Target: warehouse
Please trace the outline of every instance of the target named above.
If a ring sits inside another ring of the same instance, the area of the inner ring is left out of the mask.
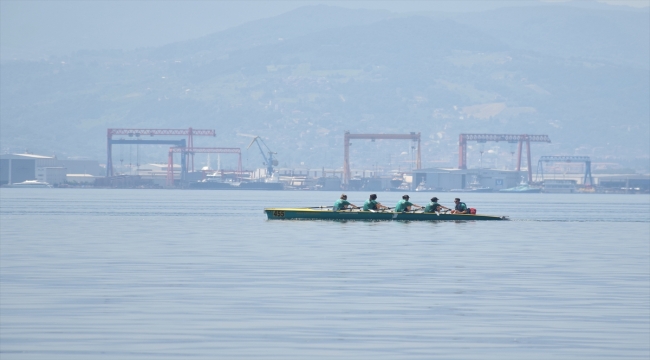
[[[503,170],[481,169],[469,169],[465,170],[461,169],[445,168],[430,168],[424,169],[413,170],[412,190],[431,190],[446,191],[458,189],[485,188],[489,188],[496,191],[507,188],[513,187],[520,183],[521,179],[525,172]]]
[[[4,154],[0,155],[0,185],[13,184],[22,182],[28,180],[37,180],[49,183],[53,185],[65,182],[66,174],[85,174],[97,176],[102,175],[105,170],[99,165],[98,161],[90,160],[80,160],[70,159],[60,160],[53,156],[47,156],[26,153],[22,154]]]

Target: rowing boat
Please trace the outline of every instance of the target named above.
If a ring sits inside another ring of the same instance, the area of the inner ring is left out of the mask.
[[[313,208],[265,208],[264,210],[269,220],[288,219],[323,220],[358,220],[383,221],[394,220],[417,221],[448,221],[501,220],[508,220],[507,216],[499,216],[475,214],[456,214],[434,213],[412,212],[374,211],[347,210],[339,211],[332,211],[331,209]]]

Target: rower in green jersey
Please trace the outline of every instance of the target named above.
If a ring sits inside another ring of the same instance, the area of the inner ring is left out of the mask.
[[[434,198],[431,198],[431,202],[426,206],[425,205],[424,212],[427,213],[431,213],[441,211],[441,209],[452,210],[449,208],[441,205],[436,201],[440,200],[436,197],[432,197]]]
[[[409,202],[409,195],[403,195],[401,200],[399,201],[395,207],[394,211],[396,212],[400,212],[411,211],[411,207],[423,208],[422,206]]]
[[[377,195],[375,194],[371,194],[368,200],[366,200],[363,206],[363,211],[374,211],[383,209],[387,209],[387,207],[383,205],[376,201],[377,197]]]
[[[450,213],[454,214],[469,214],[470,212],[465,203],[460,201],[460,198],[455,198],[454,201],[456,205],[455,204],[455,209]]]
[[[347,201],[347,196],[346,194],[342,194],[340,198],[335,202],[333,207],[333,211],[338,211],[347,209],[352,208],[358,209],[359,207]]]

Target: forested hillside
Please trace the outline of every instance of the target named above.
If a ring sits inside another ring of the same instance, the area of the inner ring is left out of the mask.
[[[502,9],[481,13],[400,15],[382,11],[354,10],[324,6],[305,7],[283,15],[251,23],[191,41],[135,51],[82,52],[38,62],[8,61],[0,65],[0,120],[3,151],[19,151],[27,148],[36,153],[105,158],[105,135],[107,127],[208,128],[217,130],[217,139],[197,139],[197,145],[246,147],[248,140],[237,133],[260,134],[278,155],[281,166],[341,166],[343,131],[385,133],[422,132],[424,166],[454,163],[459,132],[487,132],[549,134],[554,144],[537,147],[535,155],[590,155],[595,158],[646,162],[650,153],[650,51],[648,11],[606,11],[549,5],[536,7]],[[378,141],[353,148],[355,165],[368,167],[408,161],[410,145]],[[152,150],[142,155],[149,161],[165,161],[166,151]],[[496,162],[497,153],[510,153],[508,145],[488,146]],[[257,158],[249,160],[252,166],[260,165]]]

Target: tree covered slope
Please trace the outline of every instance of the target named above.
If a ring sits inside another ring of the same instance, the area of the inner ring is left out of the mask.
[[[261,134],[278,154],[282,166],[341,166],[343,132],[422,132],[424,165],[453,163],[459,132],[529,133],[550,135],[554,143],[538,149],[536,155],[576,154],[603,157],[647,158],[650,151],[650,85],[647,11],[608,12],[553,6],[501,9],[483,13],[398,15],[387,12],[312,6],[190,41],[134,51],[81,52],[38,62],[7,61],[0,66],[0,117],[2,148],[16,151],[27,148],[35,152],[90,156],[101,160],[105,155],[105,129],[109,127],[216,128],[218,138],[197,140],[211,146],[247,146],[247,139],[235,136],[239,133]],[[367,166],[399,159],[410,145],[379,142],[353,148],[356,165]],[[162,162],[167,152],[156,150],[146,156]]]

